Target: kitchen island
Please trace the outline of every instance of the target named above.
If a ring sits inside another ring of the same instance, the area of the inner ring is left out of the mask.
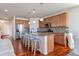
[[[39,46],[38,44],[39,48],[38,50],[43,54],[46,55],[49,53],[54,51],[54,34],[52,33],[25,33],[31,35],[34,37],[38,38],[39,42]]]
[[[68,43],[67,44],[67,40],[66,33],[61,33],[47,32],[39,32],[35,33],[25,33],[32,36],[38,40],[39,40],[39,44],[36,46],[39,46],[39,49],[38,49],[42,54],[46,55],[54,51],[55,47],[54,48],[54,44],[64,45],[62,46],[66,47]]]

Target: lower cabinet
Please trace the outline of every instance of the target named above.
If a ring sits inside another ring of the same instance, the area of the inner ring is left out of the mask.
[[[54,43],[61,44],[59,45],[67,46],[67,41],[66,34],[64,33],[58,33],[54,35]]]
[[[55,51],[54,50],[54,34],[50,34],[52,35],[48,35],[48,39],[47,40],[48,44],[47,45],[48,49],[48,53]]]

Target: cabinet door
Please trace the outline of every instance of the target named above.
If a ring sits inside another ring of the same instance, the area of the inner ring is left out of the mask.
[[[45,27],[45,21],[39,21],[39,25],[40,29],[41,27]]]
[[[54,42],[58,44],[60,44],[66,46],[67,42],[66,38],[66,34],[62,33],[63,34],[55,34],[55,38]]]
[[[63,26],[67,26],[68,28],[68,21],[69,23],[68,18],[68,14],[67,13],[63,13],[61,14],[49,17],[44,19],[45,20],[41,22],[40,20],[39,25],[39,27],[45,27],[46,22],[47,23],[51,23],[51,26],[54,27]]]
[[[16,19],[16,24],[22,24],[25,28],[29,28],[29,24],[27,23],[30,21],[22,20]]]
[[[48,48],[48,53],[55,51],[54,50],[54,35],[52,34],[53,35],[48,35],[48,42],[47,40],[48,44],[47,42],[48,46],[47,44]]]
[[[62,26],[67,26],[67,20],[68,22],[67,15],[68,17],[67,13],[64,13],[58,16],[60,16],[59,20],[61,20],[59,22],[61,27]]]

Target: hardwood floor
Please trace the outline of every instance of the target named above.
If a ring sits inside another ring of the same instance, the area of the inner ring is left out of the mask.
[[[15,40],[14,42],[13,40],[13,45],[16,56],[33,56],[33,52],[30,51],[32,50],[29,50],[23,46],[20,40]],[[63,56],[70,52],[70,49],[67,47],[62,46],[57,44],[55,44],[55,46],[54,51],[48,54],[47,56]],[[36,53],[36,56],[43,56],[45,55],[41,54],[38,50]]]

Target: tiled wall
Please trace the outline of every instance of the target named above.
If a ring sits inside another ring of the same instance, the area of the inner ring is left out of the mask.
[[[69,32],[69,28],[67,27],[53,27],[49,29],[53,30],[54,33],[65,33]],[[38,28],[38,30],[36,31],[41,32],[47,32],[48,28]]]

